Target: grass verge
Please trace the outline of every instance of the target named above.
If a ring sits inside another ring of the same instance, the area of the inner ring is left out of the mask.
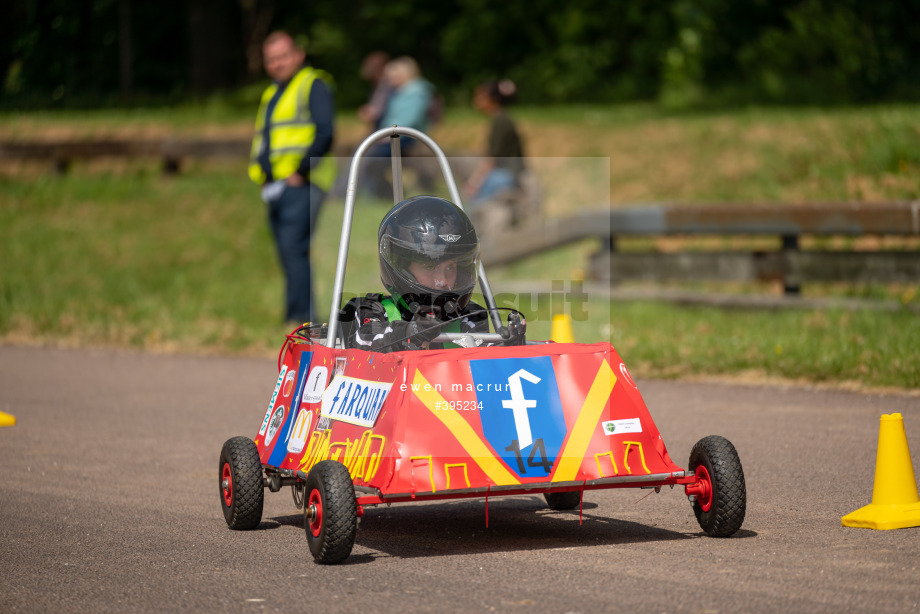
[[[68,176],[56,177],[42,171],[0,173],[0,341],[10,343],[111,346],[166,352],[274,354],[286,330],[280,319],[282,283],[262,205],[239,164],[192,163],[181,176],[166,178],[148,161],[109,166],[77,162]],[[920,108],[896,108],[822,114],[815,112],[741,112],[718,117],[667,117],[644,110],[619,115],[602,110],[524,111],[522,122],[538,151],[549,151],[557,141],[566,145],[558,155],[611,155],[611,200],[680,198],[701,201],[801,199],[917,198],[918,139],[905,140],[904,132],[918,136]],[[636,376],[755,375],[874,387],[920,388],[920,319],[911,311],[741,311],[646,302],[611,303],[596,296],[588,301],[585,318],[574,323],[577,341],[612,341]],[[385,203],[358,202],[345,292],[356,294],[379,289],[374,237]],[[591,245],[581,243],[489,272],[494,291],[502,292],[502,282],[578,278]],[[342,210],[342,201],[330,200],[322,213],[314,250],[316,285],[322,315],[329,307]],[[463,115],[439,128],[442,147],[464,148],[480,119]],[[550,304],[537,302],[526,309],[532,338],[549,337]],[[864,290],[865,297],[916,297],[916,286]],[[746,152],[730,165],[713,166],[718,143],[730,151]],[[77,117],[55,123],[55,132],[80,122]],[[636,139],[633,158],[622,157],[628,140]],[[164,119],[138,120],[143,126],[160,125]],[[0,122],[0,131],[11,132],[9,119]]]

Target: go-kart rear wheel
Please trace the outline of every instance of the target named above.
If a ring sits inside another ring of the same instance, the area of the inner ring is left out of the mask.
[[[331,564],[341,562],[350,555],[355,540],[357,527],[357,505],[353,483],[347,468],[337,461],[327,460],[318,463],[312,468],[307,477],[305,487],[306,500],[304,507],[306,537],[311,552],[316,562],[324,564]]]
[[[549,508],[553,510],[570,510],[579,506],[581,502],[581,491],[569,491],[567,492],[562,492],[544,493],[544,497]]]
[[[250,438],[239,436],[226,441],[221,451],[219,467],[219,481],[222,509],[228,526],[235,530],[248,530],[257,527],[261,521],[264,499],[261,462],[256,444]]]
[[[718,436],[708,436],[697,442],[691,450],[689,462],[689,471],[695,473],[698,483],[687,487],[687,495],[694,495],[693,509],[700,526],[706,534],[715,537],[727,537],[733,535],[742,525],[746,511],[746,488],[742,466],[735,447],[725,438]]]

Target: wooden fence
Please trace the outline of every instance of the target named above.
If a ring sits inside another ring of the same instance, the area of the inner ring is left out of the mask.
[[[179,173],[183,161],[189,158],[201,158],[220,157],[246,160],[249,155],[251,141],[238,139],[214,140],[191,140],[169,139],[146,140],[140,139],[114,139],[110,140],[78,140],[25,142],[19,141],[0,141],[0,159],[10,159],[49,162],[54,170],[61,174],[66,173],[74,159],[119,158],[151,158],[160,160],[165,174]]]
[[[487,264],[504,264],[580,240],[596,238],[600,245],[587,264],[588,278],[613,285],[622,280],[681,281],[764,281],[781,280],[787,294],[797,294],[803,283],[822,282],[881,283],[920,283],[920,241],[889,249],[803,249],[802,237],[920,237],[920,201],[906,202],[870,203],[789,204],[647,205],[624,208],[598,208],[563,218],[543,221],[496,234],[484,232],[483,255]],[[110,140],[42,142],[0,141],[0,159],[48,160],[58,172],[66,172],[74,158],[143,157],[160,159],[165,173],[177,173],[186,158],[221,157],[247,159],[250,145],[249,140]],[[620,239],[665,237],[776,237],[775,249],[721,250],[685,249],[681,251],[618,250]]]
[[[570,243],[596,237],[600,245],[588,262],[589,279],[613,283],[623,280],[740,281],[764,281],[781,280],[787,294],[797,294],[804,283],[816,282],[889,283],[920,283],[920,250],[917,243],[892,249],[803,249],[801,237],[852,237],[879,236],[920,237],[920,202],[829,204],[727,204],[715,206],[659,205],[612,209],[597,209],[487,237],[483,246],[483,259],[490,264],[503,264]],[[675,252],[652,250],[618,250],[618,241],[627,237],[681,237],[776,237],[775,249],[729,250],[687,249]]]

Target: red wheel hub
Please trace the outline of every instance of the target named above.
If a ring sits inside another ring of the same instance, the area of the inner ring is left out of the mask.
[[[688,484],[685,488],[685,492],[688,496],[692,495],[696,496],[696,500],[703,512],[708,512],[711,508],[713,491],[711,477],[706,467],[701,464],[696,468],[695,475],[697,482],[693,484]]]
[[[231,506],[233,499],[233,489],[231,469],[229,463],[225,462],[222,469],[222,490],[225,503],[228,507]]]
[[[314,537],[319,537],[322,527],[322,498],[320,492],[316,489],[311,491],[307,505],[312,511],[312,515],[309,520],[309,528]]]

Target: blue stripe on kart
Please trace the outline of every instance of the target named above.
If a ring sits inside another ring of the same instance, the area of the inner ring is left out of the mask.
[[[312,352],[304,351],[301,356],[298,371],[297,381],[294,393],[290,400],[290,406],[287,419],[278,436],[267,464],[276,467],[280,467],[288,453],[288,440],[291,430],[296,422],[302,400],[301,397],[312,358]]]

